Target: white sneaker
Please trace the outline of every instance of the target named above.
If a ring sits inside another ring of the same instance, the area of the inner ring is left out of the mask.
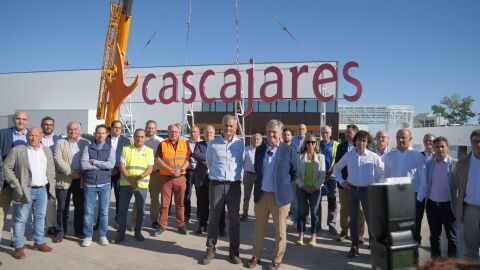
[[[110,243],[109,242],[106,236],[102,236],[102,238],[101,236],[99,242],[101,246],[106,246]]]
[[[88,247],[90,246],[92,242],[92,238],[86,237],[85,237],[82,243],[82,247]]]

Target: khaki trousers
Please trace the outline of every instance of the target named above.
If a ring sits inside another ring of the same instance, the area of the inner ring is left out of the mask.
[[[269,216],[272,215],[275,235],[275,248],[273,249],[272,260],[277,263],[281,262],[285,253],[287,237],[286,236],[286,222],[290,206],[290,204],[279,206],[276,201],[274,192],[263,192],[259,201],[255,204],[254,209],[256,219],[253,240],[253,255],[259,260],[261,259],[263,251],[265,232],[268,222]]]
[[[349,229],[349,210],[348,205],[347,192],[343,189],[339,189],[339,193],[340,213],[340,220],[341,234],[347,234]],[[359,208],[358,220],[359,226],[358,224],[359,230],[359,237],[363,237],[365,230],[365,219],[364,212],[362,208]]]
[[[12,190],[9,185],[8,187],[3,187],[0,192],[0,238],[3,231],[4,223],[8,214],[12,200]],[[12,220],[16,219],[15,218],[15,212],[14,210],[12,216]]]

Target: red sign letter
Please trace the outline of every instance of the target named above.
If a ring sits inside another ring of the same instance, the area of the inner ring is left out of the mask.
[[[167,73],[163,75],[163,77],[164,83],[166,78],[168,78],[172,79],[172,84],[168,85],[164,85],[160,90],[159,95],[160,101],[164,104],[169,104],[177,101],[177,97],[178,81],[175,74],[171,72],[167,72]],[[172,93],[171,97],[167,99],[165,96],[165,93],[168,88],[172,88]]]
[[[298,97],[298,77],[303,73],[308,73],[308,67],[307,65],[303,65],[299,71],[297,66],[290,68],[290,71],[292,75],[292,87],[291,100],[296,100]]]
[[[316,97],[319,101],[323,102],[327,102],[332,100],[334,96],[331,95],[327,97],[324,97],[321,93],[319,89],[319,85],[333,82],[337,81],[337,71],[336,73],[335,67],[330,64],[321,64],[316,70],[313,77],[313,90]],[[324,70],[328,70],[332,73],[332,77],[320,79],[320,76]]]
[[[148,84],[151,79],[156,79],[156,77],[152,72],[145,77],[142,87],[142,95],[145,103],[149,105],[152,105],[156,103],[156,99],[150,99],[148,96]]]
[[[199,90],[202,101],[208,104],[215,102],[215,98],[208,98],[205,94],[205,84],[204,86],[206,79],[210,76],[214,76],[215,74],[215,72],[213,70],[209,69],[202,74],[199,84]]]
[[[354,85],[357,89],[356,93],[354,95],[350,96],[343,94],[345,95],[343,95],[346,101],[352,102],[356,101],[361,97],[362,91],[362,86],[360,82],[360,81],[355,78],[350,76],[348,72],[350,68],[355,67],[359,67],[358,63],[354,62],[355,61],[351,61],[347,63],[346,63],[343,70],[343,75],[346,81],[347,81]]]
[[[271,66],[266,69],[265,69],[264,73],[265,77],[267,73],[271,72],[275,74],[276,74],[277,78],[275,80],[269,81],[265,81],[260,88],[260,95],[261,99],[265,102],[270,103],[278,99],[282,99],[283,97],[283,78],[281,70],[277,67],[273,66]],[[273,85],[271,84],[277,84],[277,92],[274,96],[270,97],[267,97],[266,93],[266,89],[269,85]]]
[[[221,88],[220,92],[221,100],[225,103],[229,103],[242,100],[241,99],[241,76],[238,70],[234,69],[235,68],[231,68],[227,70],[226,70],[224,74],[224,78],[229,75],[234,75],[235,79],[233,82],[225,83]],[[227,98],[225,93],[227,88],[231,86],[235,86],[235,93],[232,97],[228,98]]]

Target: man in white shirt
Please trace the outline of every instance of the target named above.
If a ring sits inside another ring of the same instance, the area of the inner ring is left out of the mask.
[[[5,180],[12,189],[12,198],[16,205],[15,209],[16,216],[13,228],[13,243],[15,248],[14,257],[18,259],[25,259],[24,244],[24,239],[25,225],[32,209],[33,212],[33,237],[34,243],[33,248],[42,252],[49,252],[53,249],[47,245],[44,239],[44,221],[48,196],[54,196],[55,190],[55,167],[51,150],[47,147],[41,145],[42,131],[38,128],[33,127],[27,133],[27,146],[23,145],[13,148],[4,161],[4,174]]]
[[[368,217],[368,185],[381,181],[383,177],[383,163],[378,155],[366,149],[368,145],[372,140],[368,132],[364,131],[358,131],[353,140],[355,143],[355,151],[350,151],[346,153],[338,163],[334,166],[334,173],[338,182],[345,190],[347,194],[349,213],[349,222],[352,244],[350,251],[346,254],[351,258],[359,255],[358,248],[358,223],[359,201],[366,217]],[[348,173],[348,180],[343,178],[341,171],[344,167],[347,167]]]
[[[381,130],[376,133],[375,142],[376,140],[376,148],[373,150],[372,151],[376,153],[378,156],[382,158],[389,150],[390,152],[390,148],[388,147],[389,137],[388,133],[385,131]]]
[[[421,237],[420,233],[421,227],[421,223],[423,218],[425,206],[425,166],[426,160],[422,154],[411,147],[411,143],[412,139],[411,132],[408,128],[403,128],[398,130],[396,134],[397,148],[390,151],[382,157],[382,159],[385,165],[385,178],[396,177],[408,177],[412,179],[412,183],[415,189],[416,205],[416,214],[414,238],[418,243],[421,243]]]
[[[243,166],[244,170],[243,179],[243,184],[244,188],[243,190],[244,194],[243,199],[243,213],[240,218],[240,221],[244,221],[247,220],[250,200],[254,184],[256,180],[255,167],[254,168],[255,151],[261,144],[263,139],[261,133],[254,133],[252,137],[252,144],[245,148],[245,156]]]

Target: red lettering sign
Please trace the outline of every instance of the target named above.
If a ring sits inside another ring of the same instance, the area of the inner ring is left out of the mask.
[[[259,89],[261,100],[268,103],[283,99],[283,74],[281,68],[274,66],[269,66],[264,71],[264,76],[274,77],[272,79],[264,82]],[[338,81],[338,73],[335,67],[328,63],[324,63],[315,69],[311,84],[313,93],[318,100],[322,102],[328,102],[335,98],[333,95],[324,96],[320,88],[323,84],[333,83]],[[230,103],[242,100],[242,75],[237,69],[229,68],[224,73],[224,83],[219,90],[220,96],[220,100],[225,103]],[[175,74],[170,71],[161,76],[164,84],[158,92],[160,102],[164,104],[169,104],[173,102],[178,102],[178,80]],[[351,95],[343,94],[344,99],[350,102],[355,102],[362,96],[362,85],[358,79],[350,75],[351,68],[359,68],[358,62],[350,61],[343,68],[343,76],[345,80],[356,88],[356,92]],[[249,116],[253,110],[254,90],[254,70],[253,68],[254,60],[250,59],[251,68],[246,69],[247,81],[246,108],[244,114],[245,117]],[[298,99],[298,82],[302,74],[309,73],[309,68],[306,64],[300,67],[294,66],[289,69],[292,83],[291,88],[291,99],[294,100]],[[202,102],[209,104],[218,100],[214,97],[207,97],[205,90],[205,84],[208,78],[217,76],[214,70],[209,69],[202,73],[199,83],[198,89]],[[182,76],[182,84],[184,88],[188,89],[190,93],[190,97],[182,97],[181,102],[188,104],[194,102],[196,98],[196,87],[187,79],[194,74],[191,70],[186,70]],[[151,80],[158,79],[154,74],[148,74],[145,78],[142,87],[142,94],[145,104],[152,105],[156,103],[156,99],[148,97],[148,85]],[[267,96],[267,89],[272,89],[276,90],[272,96]],[[324,77],[326,73],[330,77]]]

